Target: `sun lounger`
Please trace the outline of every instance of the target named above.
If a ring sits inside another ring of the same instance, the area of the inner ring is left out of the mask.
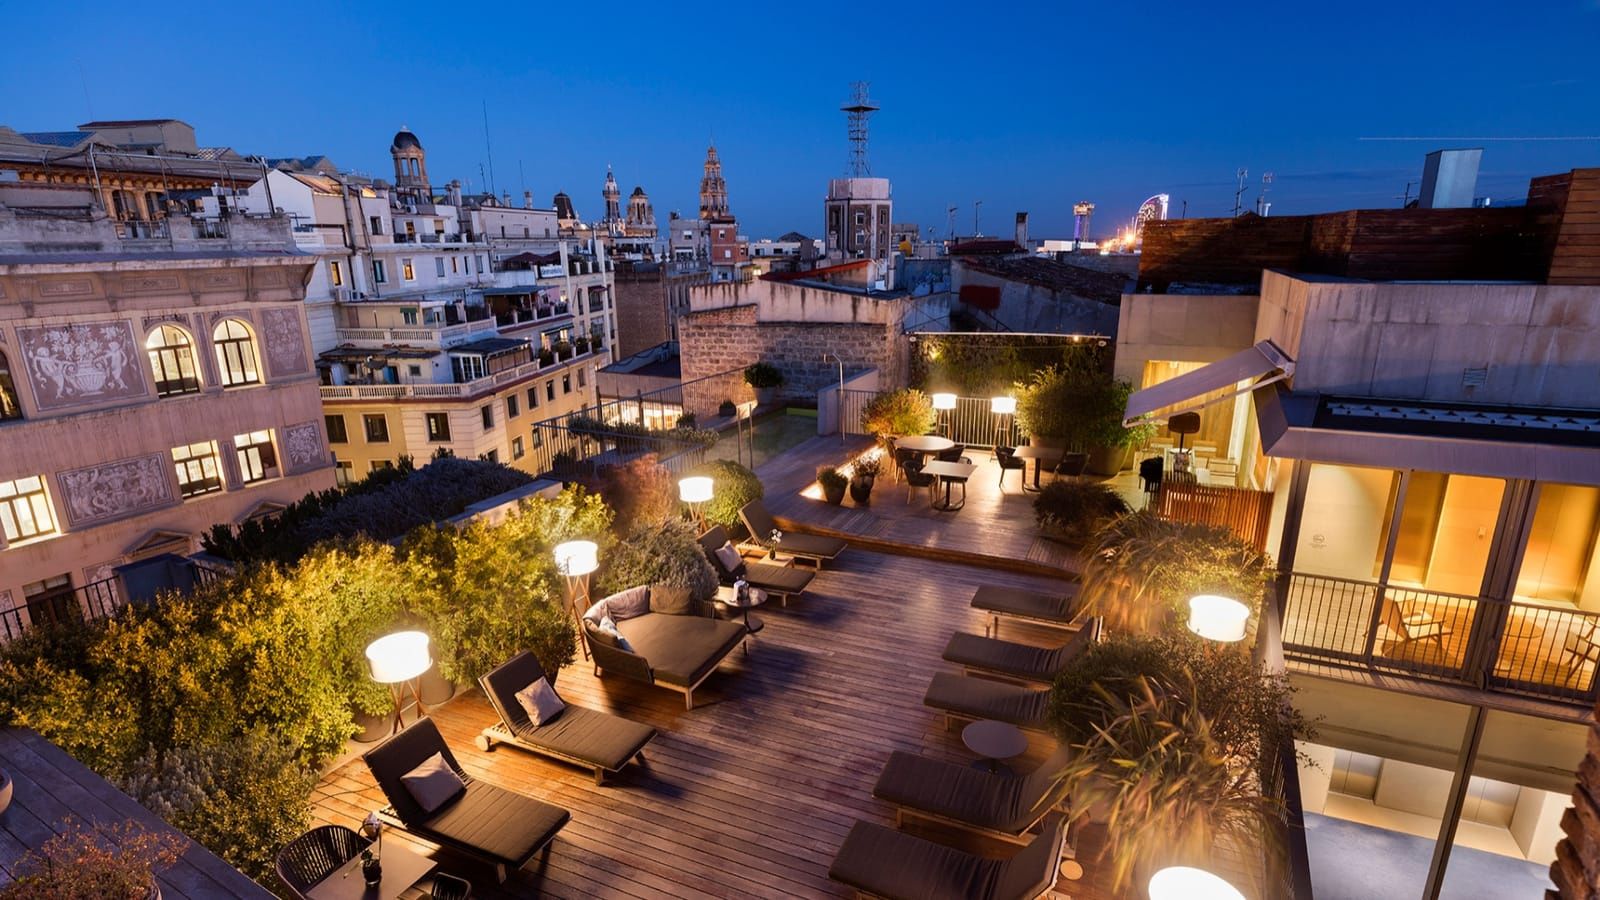
[[[945,713],[947,729],[952,718],[997,720],[1035,731],[1046,731],[1046,715],[1049,699],[1049,691],[1012,683],[949,672],[941,672],[934,675],[924,699],[924,704]]]
[[[789,597],[801,594],[815,577],[815,572],[793,566],[770,563],[747,563],[742,560],[731,569],[718,557],[717,550],[730,542],[726,529],[721,526],[715,526],[700,537],[699,541],[707,557],[717,572],[721,584],[730,585],[741,575],[752,587],[763,589],[769,596],[777,596],[784,606]]]
[[[986,624],[985,634],[997,637],[1001,617],[1047,626],[1073,628],[1079,612],[1077,600],[1078,584],[1064,584],[1059,592],[1040,592],[986,585],[978,588],[971,601],[972,608],[988,613],[992,624]]]
[[[1097,638],[1098,620],[1092,619],[1089,626],[1073,633],[1067,642],[1059,647],[1047,648],[965,633],[952,634],[943,655],[944,660],[961,665],[969,672],[977,671],[1009,678],[1050,683],[1067,663]]]
[[[423,718],[362,756],[391,806],[379,812],[380,818],[420,838],[493,864],[500,882],[506,879],[507,868],[520,869],[549,844],[571,818],[566,810],[467,776],[449,749],[431,718]],[[465,785],[461,792],[430,813],[422,808],[401,779],[438,753]]]
[[[893,751],[874,788],[873,796],[898,807],[897,825],[906,813],[987,833],[1013,841],[1026,840],[1025,833],[1043,819],[1065,797],[1055,777],[1069,757],[1069,748],[1062,747],[1025,778],[999,774],[902,751]]]
[[[502,743],[592,769],[597,784],[601,784],[606,774],[619,772],[630,760],[643,757],[643,749],[656,734],[654,728],[617,716],[566,703],[565,708],[552,720],[535,726],[515,695],[546,675],[537,659],[529,652],[523,651],[479,680],[483,690],[500,719],[500,723],[484,729],[477,739],[478,748],[487,751]]]
[[[830,869],[830,878],[870,895],[895,900],[1032,900],[1046,893],[1054,885],[1066,831],[1062,816],[1049,816],[1041,832],[1013,857],[1003,860],[980,857],[873,823],[855,822]]]
[[[825,561],[834,561],[848,546],[846,542],[837,538],[781,531],[761,500],[757,500],[745,505],[738,514],[751,535],[751,540],[768,551],[769,555],[781,553],[797,559],[809,560],[818,569],[822,568]],[[781,536],[775,540],[771,537],[776,532]]]

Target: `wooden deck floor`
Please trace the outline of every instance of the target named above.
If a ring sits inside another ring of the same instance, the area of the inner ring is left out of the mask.
[[[1075,550],[1040,536],[1032,506],[1032,495],[1022,492],[1017,472],[1008,472],[1003,490],[998,483],[998,468],[990,452],[976,449],[968,454],[978,468],[966,485],[966,506],[954,512],[933,510],[925,492],[913,492],[908,503],[906,485],[896,483],[886,467],[867,506],[859,506],[847,497],[843,506],[830,506],[809,490],[819,466],[846,462],[871,448],[868,437],[816,437],[794,448],[759,469],[768,508],[784,526],[939,559],[980,564],[997,564],[1045,575],[1074,575],[1082,568]]]
[[[631,768],[605,787],[594,786],[590,773],[504,747],[485,754],[471,740],[494,716],[479,692],[467,692],[432,712],[447,741],[470,774],[568,808],[573,815],[541,870],[538,862],[497,889],[485,867],[447,853],[436,854],[443,869],[472,879],[480,897],[815,897],[847,893],[826,877],[832,858],[855,819],[893,824],[892,811],[870,795],[890,750],[900,749],[965,763],[974,758],[921,700],[949,637],[956,629],[982,633],[982,619],[967,605],[976,586],[987,583],[1050,590],[1058,580],[853,549],[814,581],[808,595],[784,608],[759,611],[767,626],[697,692],[695,710],[684,711],[681,695],[617,678],[597,679],[581,661],[560,674],[559,689],[569,701],[625,715],[659,728],[646,769]],[[351,825],[383,801],[363,763],[355,759],[325,776],[314,797],[317,819]],[[1092,870],[1082,882],[1061,882],[1062,897],[1105,898]],[[1048,644],[1059,632],[1007,626],[1007,637]],[[1038,737],[1018,766],[1025,771],[1050,751],[1049,739]],[[999,856],[1012,850],[943,834],[945,840]]]

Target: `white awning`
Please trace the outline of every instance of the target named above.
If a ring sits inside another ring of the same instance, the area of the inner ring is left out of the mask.
[[[1286,379],[1294,373],[1294,362],[1270,340],[1263,340],[1252,347],[1221,360],[1131,394],[1125,408],[1125,425],[1136,425],[1156,411],[1176,407],[1171,414],[1195,410],[1267,384]],[[1229,391],[1226,395],[1206,402],[1183,406],[1207,394],[1223,390]],[[1240,382],[1250,382],[1241,388]]]

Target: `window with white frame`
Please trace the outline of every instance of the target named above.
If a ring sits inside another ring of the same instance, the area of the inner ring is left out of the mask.
[[[14,543],[57,533],[57,528],[44,479],[39,475],[0,483],[0,527],[8,543]]]
[[[412,258],[401,258],[402,270],[402,279],[405,281],[415,281],[415,271]]]
[[[271,429],[254,431],[246,434],[236,435],[233,440],[241,475],[241,480],[245,485],[277,477],[278,470]]]
[[[222,490],[223,484],[218,448],[215,441],[205,441],[173,448],[172,453],[181,495],[187,498]]]
[[[436,257],[434,258],[436,265],[436,277],[442,280],[445,276],[445,261],[443,257]]]
[[[257,384],[261,381],[254,338],[249,329],[239,320],[230,318],[219,322],[213,332],[213,343],[223,386],[228,387]]]
[[[152,331],[146,341],[146,348],[153,374],[157,395],[161,397],[176,396],[200,392],[200,384],[193,351],[193,343],[183,329],[170,325],[161,325]]]

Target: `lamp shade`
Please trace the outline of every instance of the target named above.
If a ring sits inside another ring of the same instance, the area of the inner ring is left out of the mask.
[[[956,408],[957,404],[957,395],[950,393],[934,393],[932,396],[932,407],[936,410],[951,410]]]
[[[687,503],[702,503],[711,500],[713,495],[713,478],[705,476],[692,476],[683,478],[679,482],[680,499]]]
[[[556,546],[553,552],[558,571],[565,576],[574,577],[590,574],[598,568],[598,547],[594,542],[585,540],[564,542]]]
[[[1222,642],[1236,642],[1244,638],[1250,611],[1246,605],[1234,599],[1217,595],[1196,595],[1189,600],[1190,614],[1188,626],[1191,631],[1206,639]]]
[[[1176,866],[1162,869],[1151,878],[1148,887],[1150,900],[1243,900],[1244,895],[1225,880],[1207,871],[1191,867]]]
[[[1016,411],[1017,403],[1016,398],[1009,396],[999,396],[991,398],[991,409],[994,414],[1014,414]]]
[[[404,631],[388,635],[373,642],[365,650],[374,680],[380,683],[391,684],[408,681],[419,676],[432,665],[428,635],[419,631]]]

